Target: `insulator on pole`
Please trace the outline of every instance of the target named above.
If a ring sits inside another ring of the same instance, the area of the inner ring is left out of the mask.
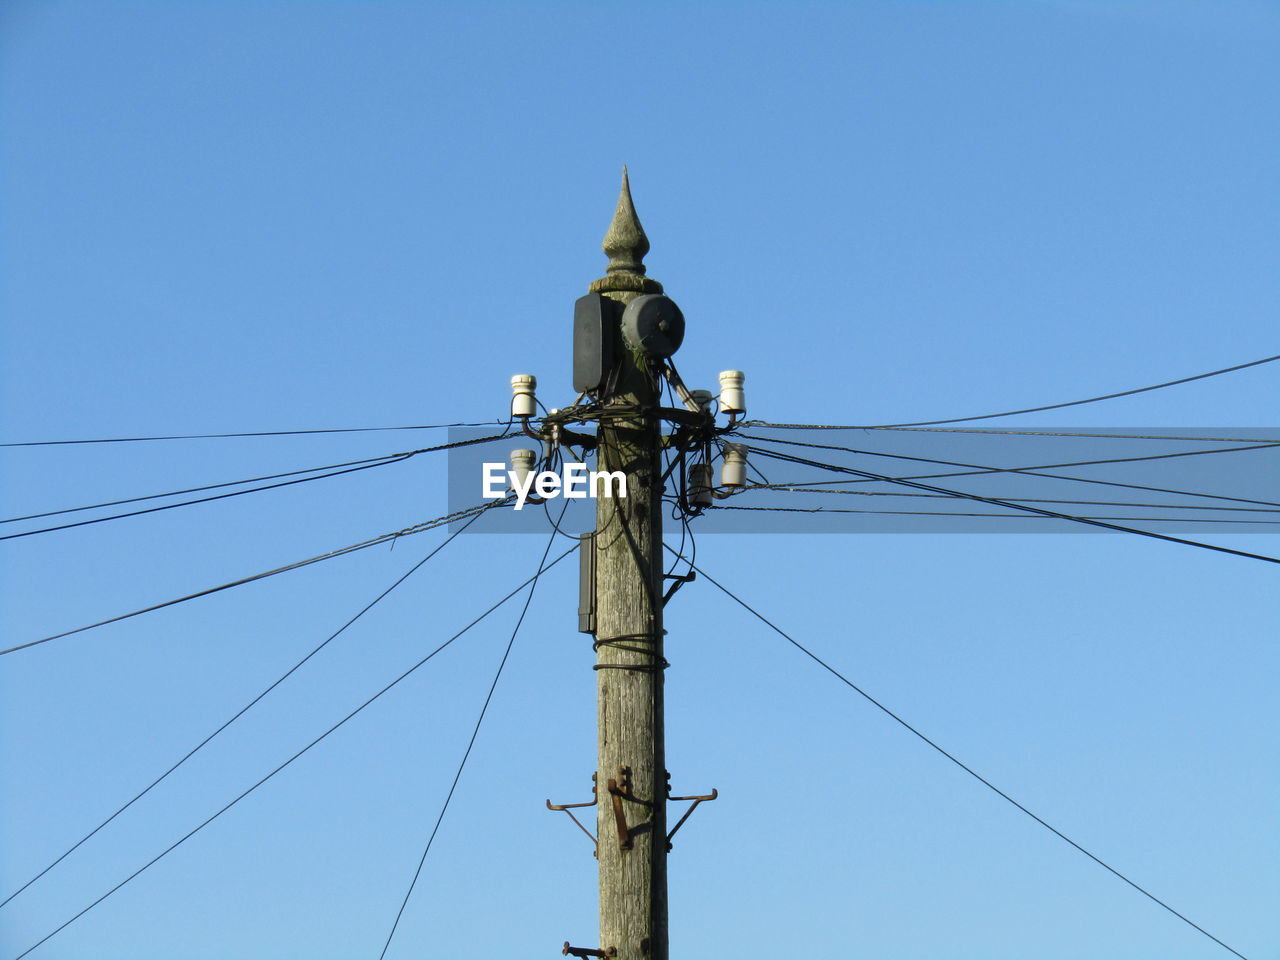
[[[535,392],[537,383],[535,375],[519,374],[512,377],[510,381],[513,395],[511,412],[513,418],[527,419],[534,416],[536,412]]]
[[[746,486],[746,472],[747,452],[745,447],[739,444],[731,443],[726,443],[724,449],[724,458],[721,470],[721,486],[729,488],[740,488]]]
[[[689,469],[689,499],[692,506],[699,508],[710,506],[713,500],[712,479],[712,469],[710,465],[705,463],[693,464]]]
[[[529,474],[533,469],[537,459],[537,455],[535,451],[528,449],[511,450],[510,459],[513,487],[518,485],[522,489],[527,489],[527,479]]]
[[[745,375],[742,371],[730,370],[719,373],[720,391],[720,406],[721,412],[733,414],[746,412],[743,384],[745,380]]]
[[[705,412],[709,411],[711,404],[714,399],[714,395],[709,390],[698,389],[690,392],[690,397],[698,406],[700,411]]]

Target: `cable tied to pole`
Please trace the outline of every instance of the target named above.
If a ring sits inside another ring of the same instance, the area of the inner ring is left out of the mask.
[[[654,673],[668,668],[670,664],[666,658],[656,654],[655,648],[661,638],[655,633],[636,633],[620,635],[608,638],[597,638],[592,645],[593,652],[597,652],[603,647],[651,657],[650,663],[625,664],[621,663],[612,664],[600,663],[593,665],[593,670],[614,669],[645,673]],[[633,645],[625,641],[647,641],[655,647],[643,647]]]

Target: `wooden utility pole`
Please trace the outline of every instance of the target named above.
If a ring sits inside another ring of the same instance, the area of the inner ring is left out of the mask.
[[[626,497],[598,497],[595,549],[595,636],[598,709],[598,845],[601,949],[616,948],[619,960],[668,960],[666,781],[664,734],[663,688],[661,438],[658,379],[644,359],[624,349],[601,397],[597,471],[622,471],[626,478]],[[650,246],[635,212],[624,168],[620,198],[602,247],[610,259],[605,276],[591,284],[589,289],[623,306],[642,294],[662,293],[662,285],[647,277],[642,261]]]

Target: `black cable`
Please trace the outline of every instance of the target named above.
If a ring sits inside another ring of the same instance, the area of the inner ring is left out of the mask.
[[[1020,472],[1037,470],[1160,460],[1196,456],[1204,456],[1228,453],[1280,448],[1280,441],[1269,441],[1263,443],[1245,446],[1214,448],[1137,456],[1051,463],[1019,468],[984,468],[978,473],[1005,472]],[[978,465],[953,461],[881,452],[855,448],[776,438],[750,436],[743,434],[742,439],[845,452],[861,455],[970,467]],[[923,479],[975,475],[966,473],[962,474],[936,474],[918,478]]]
[[[656,625],[661,615],[662,606],[661,597],[655,594],[652,582],[652,572],[650,568],[650,562],[645,559],[634,536],[627,518],[619,503],[621,498],[611,497],[615,515],[620,523],[621,533],[627,543],[650,603],[650,617],[651,625]]]
[[[626,540],[640,576],[650,603],[650,619],[655,625],[661,615],[662,602],[660,596],[655,595],[652,582],[651,562],[645,559],[640,550],[620,501],[626,498],[614,497],[610,495],[609,499],[613,508],[605,527],[595,532],[596,541],[616,519],[620,526],[620,536]],[[604,458],[605,448],[603,444],[597,451],[597,465],[602,473],[610,469]],[[659,455],[654,466],[658,469],[654,476],[660,476],[661,462]],[[658,566],[661,570],[660,551],[656,558],[659,562]]]
[[[767,476],[755,465],[754,465],[749,462],[746,465],[749,472],[753,473],[757,476],[767,485],[771,485],[771,482]]]
[[[59,531],[120,519],[139,516],[181,507],[205,503],[238,496],[352,473],[400,462],[409,457],[402,455],[391,459],[380,459],[375,462],[339,470],[226,493],[131,511],[123,513],[62,524],[0,536],[0,541]]]
[[[1280,360],[1279,354],[1246,363],[1153,385],[1085,399],[983,415],[915,422],[858,426],[780,425],[785,426],[806,426],[819,429],[880,429],[931,426],[988,419],[1063,408],[1117,398],[1141,393],[1199,380]]]
[[[674,548],[664,541],[662,546],[673,555],[672,565],[667,575],[673,573],[677,566],[683,561],[687,566],[684,576],[690,576],[694,568],[697,552],[697,542],[688,518],[683,518],[682,522],[683,526],[679,548]],[[684,555],[685,548],[686,532],[688,535],[689,547],[689,556]]]
[[[1131,489],[1234,502],[1259,504],[1271,507],[1280,507],[1280,502],[1269,501],[1151,486],[1030,471],[1030,468],[993,468],[981,470],[940,474],[916,475],[897,478],[914,480],[973,476],[996,473],[1018,473],[1022,475]],[[823,481],[815,480],[804,481],[809,485],[859,484],[873,482],[864,479]],[[838,490],[833,492],[864,495],[911,496],[907,494],[845,490]],[[1181,506],[1165,505],[1172,509],[1251,509],[1245,508],[1215,507],[1199,504]],[[1007,498],[1027,502],[1037,502],[1028,498]],[[1089,503],[1094,501],[1078,501],[1064,500],[1059,502],[1074,502]],[[782,484],[770,484],[770,489],[787,485]],[[1253,508],[1265,512],[1272,512],[1271,509]],[[1039,502],[1056,502],[1050,499]]]
[[[486,509],[492,504],[482,504],[398,531],[386,533],[373,538],[313,557],[255,574],[171,600],[160,603],[84,626],[1,650],[1,656],[158,610],[300,568],[319,562],[426,531],[445,524],[461,520],[475,513]]]
[[[1011,502],[1028,503],[1051,503],[1098,506],[1134,507],[1173,510],[1280,513],[1280,508],[1268,507],[1237,507],[1190,504],[1149,503],[1129,501],[1107,501],[1014,497],[1004,497]],[[816,484],[863,481],[808,481],[804,483],[784,483],[756,484],[745,487],[744,490],[768,490],[787,493],[807,493],[825,495],[907,498],[953,499],[950,495],[888,491],[848,490],[829,487],[817,489]],[[916,477],[906,479],[921,479]]]
[[[549,501],[543,500],[542,505],[546,521],[552,528],[553,536],[558,535],[570,540],[576,540],[579,538],[571,533],[567,533],[562,529],[561,524],[566,510],[562,510],[559,518],[554,520],[550,517],[550,506]],[[566,500],[565,508],[568,505]]]
[[[186,841],[341,727],[451,644],[528,585],[535,578],[531,577],[524,581],[459,631],[373,695],[297,752],[145,864],[13,959],[20,960],[95,907]],[[578,547],[574,546],[564,552],[540,572],[548,571]]]
[[[418,880],[430,850],[456,789],[465,766],[474,746],[482,723],[531,602],[540,577],[545,568],[547,557],[558,533],[557,521],[539,562],[539,566],[529,586],[529,591],[488,691],[464,752],[409,886],[391,927],[381,952],[379,960],[384,958]],[[566,499],[558,519],[562,521],[568,506]]]
[[[144,788],[45,867],[0,902],[2,908],[38,880],[168,777],[206,745],[253,707],[331,642],[339,636],[451,542],[487,510],[505,501],[495,501],[475,513],[464,523],[378,596],[275,680]]]
[[[501,421],[463,422],[446,424],[378,427],[344,428],[233,433],[217,433],[186,435],[129,437],[117,438],[44,441],[12,442],[0,443],[0,447],[20,447],[160,441],[223,438],[235,438],[344,433],[442,429],[457,427],[473,427],[501,425]]]
[[[1014,520],[1027,520],[1040,518],[1020,514],[941,511],[885,510],[843,508],[740,505],[713,505],[711,509],[771,512],[787,512],[817,514],[909,515],[914,516],[935,516],[999,518]],[[1199,523],[1269,525],[1280,524],[1280,520],[1238,520],[1223,518],[1156,517],[1148,516],[1132,517],[1122,516],[1091,516],[1072,518],[1079,520],[1131,520],[1166,523]]]
[[[342,475],[405,461],[421,454],[500,440],[505,435],[495,435],[487,437],[454,442],[421,449],[393,454],[367,461],[352,461],[360,465],[311,476],[200,498],[133,511],[0,536],[0,541],[19,538],[152,513],[185,506],[199,504],[238,496]]]
[[[165,498],[233,486],[237,486],[264,481],[364,464],[391,460],[402,455],[398,453],[375,457],[269,475],[258,476],[237,481],[229,481],[155,494],[128,498],[16,517],[0,519],[0,524],[11,523],[132,503]]]
[[[673,514],[673,519],[678,519],[681,523],[681,530],[679,547],[673,550],[675,556],[671,563],[670,567],[664,572],[664,579],[670,578],[679,563],[684,559],[683,552],[689,532],[689,524],[682,511],[678,511],[678,503],[677,509]],[[664,542],[664,547],[668,545]]]
[[[953,496],[1049,517],[1056,518],[1181,544],[1242,557],[1280,564],[1280,558],[1257,554],[1119,525],[1099,520],[1089,519],[1023,505],[1013,502],[971,494],[872,473],[851,468],[825,464],[751,446],[750,449],[765,456],[838,472],[850,473],[867,478]]]
[[[852,448],[770,438],[744,436],[741,438],[766,442],[833,450],[885,458],[973,468],[965,471],[938,473],[896,478],[900,480],[915,480],[986,475],[996,473],[1009,473],[1097,485],[1101,485],[1267,506],[1280,507],[1280,502],[1189,491],[1116,481],[1039,472],[1044,468],[1040,466],[995,468],[977,464],[932,458],[863,450]],[[1125,461],[1131,459],[1158,459],[1182,455],[1233,452],[1237,452],[1241,449],[1259,449],[1277,444],[1264,444],[1259,447],[1241,448],[1219,448],[1215,450],[1193,451],[1139,458],[1122,458],[1114,460],[1082,461],[1064,464],[1060,466],[1082,466]]]
[[[1143,888],[1057,829],[965,764],[869,694],[788,634],[703,570],[697,567],[697,572],[799,650],[875,707],[964,771],[1055,835],[1163,908],[1242,960],[1248,960],[1243,955]]]
[[[738,427],[763,427],[777,429],[843,430],[848,429],[902,432],[937,433],[972,435],[998,435],[1067,438],[1162,440],[1170,441],[1262,443],[1276,442],[1262,438],[1137,434],[1050,431],[1046,430],[1020,430],[1009,428],[925,428],[883,426],[858,427],[803,424],[780,424],[754,420],[740,423]]]

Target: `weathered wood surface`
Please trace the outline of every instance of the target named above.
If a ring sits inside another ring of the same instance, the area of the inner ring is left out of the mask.
[[[619,960],[668,960],[666,857],[666,795],[663,705],[662,577],[660,427],[655,417],[641,417],[601,423],[597,470],[622,470],[628,479],[626,499],[597,499],[596,590],[598,725],[598,837],[601,949],[616,948]],[[643,256],[649,245],[633,208],[625,172],[622,193],[603,248],[610,257],[608,274],[591,287],[624,304],[641,293],[661,291],[661,286],[644,275]],[[604,402],[630,410],[657,405],[656,381],[640,362],[624,349],[614,391]],[[607,787],[611,779],[630,795],[620,800],[630,846],[621,844],[614,800]]]

